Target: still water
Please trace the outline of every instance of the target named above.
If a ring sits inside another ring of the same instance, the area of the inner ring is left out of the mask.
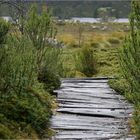
[[[74,21],[74,22],[78,21],[82,23],[96,23],[100,22],[100,19],[98,18],[86,18],[82,17],[84,18],[76,17],[74,17],[70,19],[70,21]],[[129,21],[129,19],[127,18],[118,18],[120,19],[116,19],[111,22],[124,23],[128,23]]]

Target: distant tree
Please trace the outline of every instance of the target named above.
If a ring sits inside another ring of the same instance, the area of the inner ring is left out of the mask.
[[[97,11],[98,13],[98,17],[99,17],[101,22],[108,22],[113,20],[114,19],[116,18],[111,15],[115,12],[115,9],[114,9],[110,7],[103,7],[101,9],[100,7]]]

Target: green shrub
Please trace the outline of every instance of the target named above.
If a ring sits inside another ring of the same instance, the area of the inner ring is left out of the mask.
[[[38,78],[39,82],[44,83],[45,87],[46,90],[52,93],[55,88],[59,88],[58,87],[60,84],[59,76],[61,71],[61,63],[60,59],[61,51],[60,47],[56,48],[47,42],[50,39],[54,40],[53,39],[55,36],[55,29],[51,20],[50,14],[46,12],[41,13],[41,15],[38,15],[37,12],[37,7],[35,6],[33,6],[30,11],[27,20],[25,21],[25,25],[26,33],[29,37],[32,43],[34,48],[36,49],[37,64],[38,70]]]
[[[138,140],[139,138],[140,140],[140,132],[139,134],[140,130],[140,104],[137,104],[136,108],[135,106],[135,110],[133,114],[133,124],[134,132],[136,135]]]
[[[131,33],[125,40],[124,45],[120,53],[120,57],[122,69],[123,75],[126,79],[129,84],[131,88],[130,93],[131,91],[133,95],[134,94],[136,93],[136,100],[137,98],[139,103],[140,95],[138,99],[137,94],[138,93],[140,93],[140,27],[139,29],[140,25],[140,2],[133,2],[132,7],[132,12],[130,16],[130,19]]]
[[[126,92],[129,92],[130,88],[130,87],[126,79],[122,78],[116,78],[118,79],[113,79],[109,81],[110,86],[116,91],[119,93],[123,94],[124,96]],[[127,96],[126,95],[126,97],[127,97]]]
[[[54,72],[49,70],[50,69],[44,69],[46,68],[42,69],[42,72],[41,70],[38,76],[38,78],[39,82],[44,83],[44,87],[49,93],[53,93],[54,90],[58,88],[59,88],[61,83],[60,84],[60,80],[59,76],[57,76]]]
[[[135,131],[137,136],[138,136],[138,140],[140,137],[140,99],[140,1],[133,1],[132,4],[132,10],[130,16],[130,35],[125,39],[123,47],[121,51],[120,52],[120,61],[123,74],[123,76],[126,80],[129,86],[129,90],[127,91],[125,91],[126,96],[130,98],[128,99],[133,102],[135,106],[135,109],[133,117]]]
[[[0,64],[1,68],[0,71],[0,84],[1,82],[0,89],[1,93],[5,93],[14,92],[18,94],[22,93],[28,87],[33,85],[36,77],[35,68],[35,57],[33,49],[30,45],[30,43],[27,38],[23,36],[20,38],[13,36],[9,37],[9,38],[6,46],[0,49],[0,54],[3,55],[3,58]],[[2,53],[4,54],[1,54]]]
[[[111,47],[111,46],[110,42],[106,41],[103,41],[104,47]]]
[[[0,19],[0,44],[3,44],[5,42],[6,38],[6,36],[9,30],[10,24],[5,22],[4,20]]]
[[[8,120],[12,120],[17,122],[20,124],[21,130],[24,130],[24,126],[25,128],[29,123],[40,136],[44,136],[42,135],[45,134],[45,129],[49,127],[49,119],[51,115],[51,103],[50,105],[51,99],[47,93],[38,93],[37,91],[33,91],[33,90],[29,92],[27,92],[25,93],[19,96],[20,95],[15,95],[14,93],[10,96],[6,98],[1,98],[0,111],[0,113],[4,114],[4,115]],[[26,124],[24,125],[23,126],[23,121]]]
[[[44,92],[43,88],[45,88],[43,86],[39,87],[39,94],[38,91],[38,84],[39,84],[37,80],[38,76],[37,70],[36,55],[35,50],[32,46],[32,44],[28,38],[28,37],[23,36],[19,37],[18,38],[13,35],[11,35],[8,39],[7,44],[0,48],[0,56],[3,56],[1,60],[0,67],[1,65],[0,74],[0,113],[4,115],[8,120],[11,120],[19,123],[22,130],[28,125],[30,124],[32,128],[34,128],[39,135],[39,136],[43,136],[44,133],[45,135],[45,129],[48,128],[49,124],[49,119],[51,115],[51,100],[50,95]],[[3,127],[0,131],[5,131],[6,128]],[[7,130],[7,134],[11,132]],[[4,132],[2,137],[4,137]],[[22,124],[24,123],[25,125]]]
[[[77,71],[79,71],[84,74],[88,77],[94,76],[92,75],[96,73],[96,60],[93,55],[93,51],[92,48],[88,47],[90,46],[85,46],[83,47],[82,47],[80,51],[75,55],[75,66]]]
[[[22,36],[17,39],[14,35],[14,37],[9,37],[9,40],[7,44],[7,46],[2,48],[5,49],[5,52],[3,60],[1,63],[1,67],[0,72],[1,79],[0,80],[1,86],[0,93],[1,91],[0,106],[0,113],[1,113],[5,115],[7,119],[16,121],[20,124],[21,122],[25,122],[26,125],[29,124],[33,127],[40,136],[44,136],[43,135],[45,128],[48,128],[49,124],[49,119],[51,115],[51,99],[47,93],[44,93],[43,86],[39,87],[40,89],[38,94],[37,88],[39,83],[38,84],[37,78],[38,74],[37,71],[36,56],[34,52],[35,51],[27,37]]]
[[[109,38],[108,41],[109,43],[114,44],[119,44],[120,42],[120,40],[116,38]]]
[[[16,138],[16,135],[13,135],[13,129],[17,130],[17,132],[21,131],[30,131],[26,133],[31,133],[31,132],[30,128],[35,130],[40,137],[48,137],[46,130],[49,126],[49,119],[52,113],[51,108],[52,110],[52,98],[44,89],[44,85],[38,81],[38,77],[41,71],[45,70],[43,74],[47,74],[45,76],[49,82],[48,89],[52,89],[52,85],[56,87],[59,82],[59,78],[55,78],[58,73],[56,69],[60,65],[54,61],[59,59],[60,50],[52,50],[52,49],[48,51],[46,40],[44,38],[52,33],[50,26],[50,21],[49,16],[43,15],[42,17],[37,15],[37,13],[33,13],[32,17],[30,17],[29,24],[26,22],[25,32],[21,35],[18,31],[18,36],[14,33],[7,35],[9,26],[5,21],[0,22],[0,29],[1,27],[0,36],[0,44],[2,44],[0,48],[0,124],[0,138],[12,138]],[[32,20],[36,20],[36,23],[32,24]],[[18,123],[17,128],[13,125]],[[30,26],[30,30],[27,30],[27,24],[29,28]],[[31,36],[34,34],[36,36]],[[55,60],[52,59],[55,57]],[[32,18],[35,17],[35,19]]]
[[[47,46],[46,51],[44,58],[43,63],[40,70],[39,71],[38,78],[39,82],[44,83],[44,86],[46,90],[50,93],[53,93],[53,90],[57,89],[60,85],[60,75],[62,75],[63,70],[63,66],[61,57],[62,53],[62,49],[60,48],[56,48]]]
[[[96,42],[92,42],[91,45],[91,47],[95,48],[99,48],[100,47],[100,43]]]
[[[67,46],[70,48],[79,48],[79,45],[74,42],[71,43]]]

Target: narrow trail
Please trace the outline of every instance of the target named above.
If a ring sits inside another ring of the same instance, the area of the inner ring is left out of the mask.
[[[60,89],[55,91],[58,97],[57,98],[59,105],[57,112],[53,116],[51,120],[51,127],[56,131],[56,135],[50,140],[134,140],[135,138],[129,134],[128,120],[133,110],[132,106],[120,95],[115,92],[114,90],[109,87],[108,82],[108,78],[88,78],[78,79],[72,78],[70,79],[63,79]]]

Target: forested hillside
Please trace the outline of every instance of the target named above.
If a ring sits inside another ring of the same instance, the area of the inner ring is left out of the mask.
[[[51,9],[53,17],[54,16],[56,16],[62,18],[79,17],[98,17],[98,12],[97,12],[99,8],[104,8],[109,7],[113,9],[112,13],[111,11],[111,16],[118,18],[121,18],[128,17],[128,15],[130,12],[130,1],[40,1],[33,1],[21,0],[24,1],[25,8],[26,7],[27,7],[34,3],[37,3],[38,5],[39,13],[41,8],[42,10],[42,7],[46,7],[50,9]],[[0,5],[0,14],[4,16],[9,15],[11,12],[12,6],[8,6],[8,7],[4,5]],[[16,2],[21,2],[20,0]],[[27,9],[29,9],[28,7]]]
[[[110,7],[114,9],[115,11],[111,14],[114,14],[111,16],[115,16],[117,18],[123,17],[127,17],[130,11],[130,2],[128,1],[54,1],[52,2],[48,2],[49,8],[50,6],[53,10],[53,15],[58,16],[62,18],[75,17],[75,16],[80,17],[97,17],[98,15],[97,10],[102,7]]]

